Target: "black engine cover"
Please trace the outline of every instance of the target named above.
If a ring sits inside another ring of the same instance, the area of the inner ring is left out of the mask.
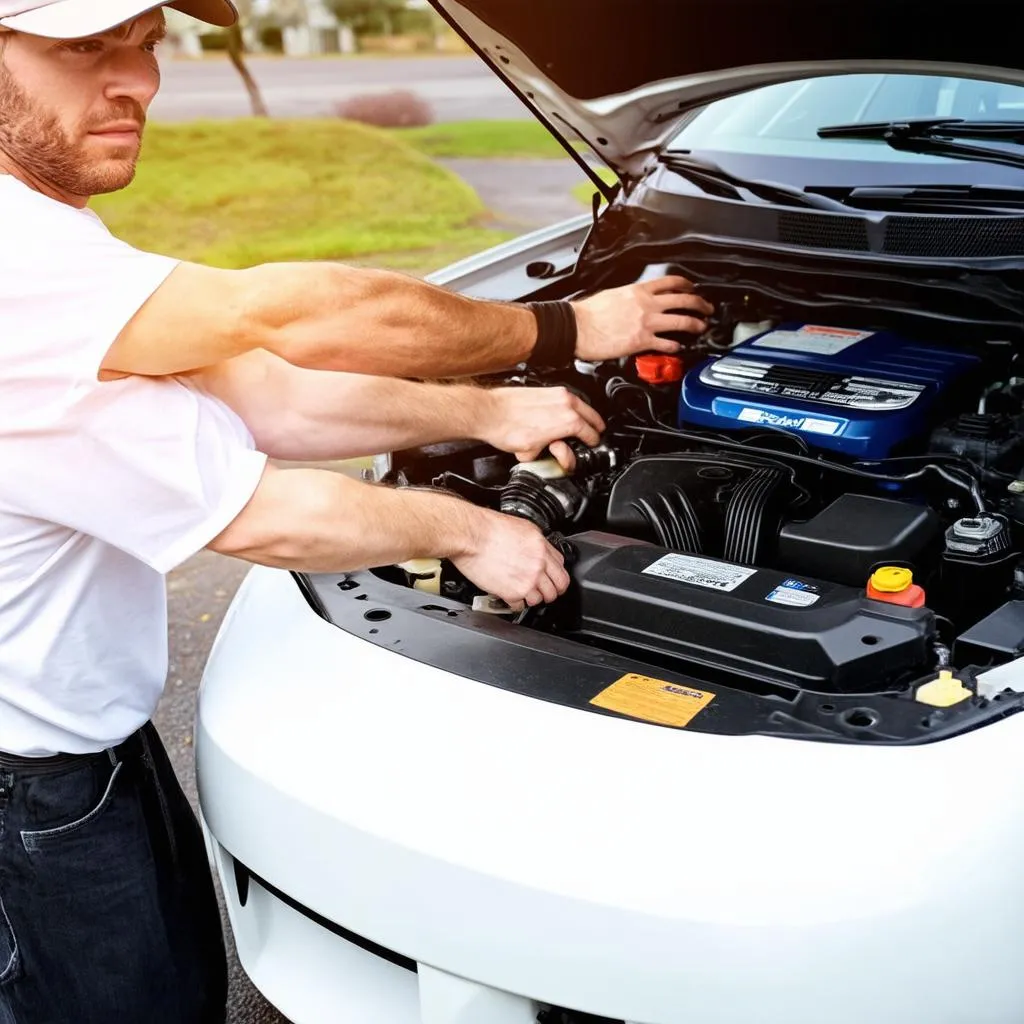
[[[863,590],[803,577],[686,554],[595,530],[570,537],[578,558],[572,570],[574,584],[564,600],[563,629],[595,642],[656,652],[659,662],[678,659],[692,675],[740,685],[757,680],[771,688],[807,689],[828,692],[869,692],[883,690],[928,666],[935,635],[935,616],[927,608],[906,608],[867,598]]]

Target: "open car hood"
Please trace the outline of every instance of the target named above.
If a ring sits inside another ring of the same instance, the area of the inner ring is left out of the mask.
[[[639,174],[647,160],[672,140],[687,113],[709,101],[764,85],[830,73],[899,72],[981,78],[1018,84],[1024,81],[1024,50],[1016,30],[1020,0],[976,0],[966,9],[917,0],[591,0],[429,0],[563,144],[584,142],[621,178]]]

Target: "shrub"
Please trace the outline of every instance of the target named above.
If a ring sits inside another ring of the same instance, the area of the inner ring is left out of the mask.
[[[265,25],[259,29],[259,39],[261,47],[267,51],[278,53],[283,53],[284,48],[283,35],[283,31],[280,27],[273,25]]]
[[[433,124],[433,112],[429,104],[412,92],[397,90],[392,92],[357,96],[336,105],[334,114],[343,119],[383,128],[418,127]]]
[[[201,34],[199,37],[201,48],[204,52],[222,52],[227,50],[228,46],[228,40],[227,33],[223,32],[211,32]]]

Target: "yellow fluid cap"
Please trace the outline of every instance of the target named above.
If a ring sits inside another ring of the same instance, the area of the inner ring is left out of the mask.
[[[892,566],[885,566],[876,570],[871,577],[871,584],[877,592],[888,593],[899,593],[909,588],[913,581],[913,575],[910,569]]]
[[[954,677],[950,670],[941,670],[937,679],[933,680],[918,687],[915,696],[917,701],[935,707],[948,707],[956,704],[972,696],[972,691],[959,679]]]

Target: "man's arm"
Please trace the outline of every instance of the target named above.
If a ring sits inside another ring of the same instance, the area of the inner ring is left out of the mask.
[[[546,541],[538,529],[525,521],[480,508],[451,496],[412,489],[395,489],[359,482],[328,470],[267,468],[254,496],[229,527],[207,546],[212,550],[263,565],[298,571],[345,572],[398,563],[414,558],[447,557],[482,590],[497,595],[512,606],[553,601],[570,583],[560,554]]]
[[[192,371],[260,348],[302,367],[401,377],[457,376],[505,369],[529,358],[537,339],[536,320],[525,306],[475,300],[397,273],[325,263],[303,264],[268,264],[245,270],[223,270],[181,263],[127,324],[103,359],[102,374],[168,375]],[[712,308],[692,291],[692,285],[683,278],[670,277],[597,294],[574,304],[578,327],[577,356],[595,361],[647,350],[675,351],[679,346],[655,335],[659,333],[703,330],[703,320],[669,310],[683,310],[706,316]]]
[[[260,450],[275,459],[301,461],[334,460],[450,440],[470,439],[484,441],[501,449],[533,457],[550,443],[563,438],[577,438],[590,446],[598,443],[605,424],[596,410],[563,388],[484,388],[473,385],[426,384],[390,378],[298,368],[269,353],[259,351],[231,359],[191,375],[201,388],[223,400],[245,421]]]

